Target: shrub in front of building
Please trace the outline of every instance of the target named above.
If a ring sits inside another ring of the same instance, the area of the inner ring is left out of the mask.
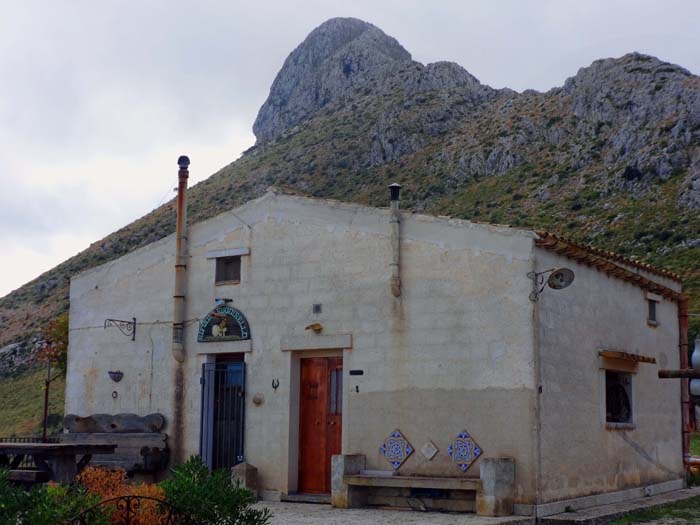
[[[268,525],[272,516],[268,509],[255,509],[250,506],[256,501],[252,492],[231,481],[230,472],[224,469],[209,471],[199,457],[192,457],[186,463],[173,467],[171,478],[159,484],[141,483],[131,483],[123,469],[111,470],[99,467],[88,467],[81,473],[74,484],[57,484],[52,482],[27,490],[9,482],[7,470],[0,469],[0,525],[40,525],[69,523],[82,514],[85,525],[106,525],[123,522],[124,506],[117,498],[132,497],[132,508],[140,525],[161,525],[168,516],[168,504],[176,514],[178,525]]]
[[[0,469],[0,525],[41,525],[66,523],[70,519],[100,501],[100,496],[90,493],[80,485],[66,485],[51,483],[26,490],[10,483],[7,470]],[[85,525],[109,525],[109,518],[103,514],[95,514],[88,517]]]
[[[266,525],[270,522],[271,514],[268,509],[255,509],[250,506],[256,501],[253,493],[237,484],[231,482],[230,472],[225,469],[210,471],[198,456],[193,456],[186,462],[173,468],[171,478],[162,482],[161,486],[164,490],[167,501],[189,518],[185,518],[184,525]]]

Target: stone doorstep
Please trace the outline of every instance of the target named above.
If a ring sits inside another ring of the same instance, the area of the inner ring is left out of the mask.
[[[537,523],[545,525],[600,525],[631,513],[694,497],[700,495],[700,486],[687,489],[682,489],[642,498],[588,508],[572,512],[563,513],[539,518]]]
[[[310,494],[293,493],[289,494],[283,494],[280,498],[282,502],[297,503],[330,504],[331,502],[331,498],[330,494]]]

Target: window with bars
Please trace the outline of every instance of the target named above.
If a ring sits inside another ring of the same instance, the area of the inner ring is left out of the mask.
[[[232,284],[240,282],[241,270],[241,256],[232,256],[230,257],[220,257],[216,259],[215,284]]]
[[[619,424],[633,424],[632,389],[632,374],[613,370],[605,370],[605,377],[606,423]]]

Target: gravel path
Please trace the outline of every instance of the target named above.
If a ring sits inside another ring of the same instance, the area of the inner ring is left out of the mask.
[[[268,507],[274,515],[271,525],[360,525],[368,524],[391,525],[512,525],[528,523],[521,518],[488,518],[477,516],[473,514],[454,514],[374,509],[334,509],[329,505],[277,502],[259,502],[256,507]]]

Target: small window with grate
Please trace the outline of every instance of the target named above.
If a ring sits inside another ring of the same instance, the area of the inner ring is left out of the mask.
[[[654,326],[658,325],[657,314],[657,301],[652,299],[647,299],[648,307],[648,314],[647,321],[649,325]]]
[[[241,256],[232,256],[230,257],[224,257],[216,258],[216,263],[215,282],[217,285],[222,284],[235,284],[240,282],[241,266]]]
[[[613,370],[605,370],[605,377],[606,423],[613,426],[627,426],[632,425],[633,421],[632,392],[632,374]]]

